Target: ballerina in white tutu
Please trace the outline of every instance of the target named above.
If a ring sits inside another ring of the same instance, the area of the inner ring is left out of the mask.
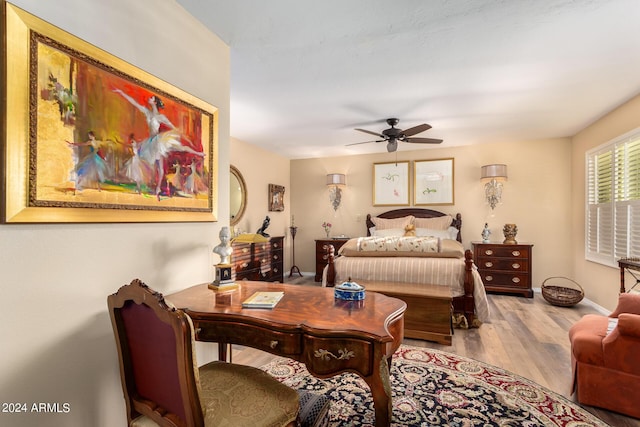
[[[162,183],[165,177],[165,172],[164,161],[171,152],[186,152],[201,157],[205,156],[204,152],[199,152],[188,146],[184,145],[182,141],[187,139],[171,122],[165,115],[158,111],[164,107],[162,100],[153,94],[148,100],[148,107],[142,105],[130,96],[119,89],[112,90],[119,94],[131,104],[144,114],[148,125],[150,136],[140,143],[139,157],[154,168],[155,176],[155,193],[159,197]]]

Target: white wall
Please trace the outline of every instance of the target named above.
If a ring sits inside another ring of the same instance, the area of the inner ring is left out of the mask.
[[[60,0],[54,1],[16,0],[14,4],[67,31],[219,108],[219,223],[0,225],[0,300],[2,304],[0,328],[0,402],[69,403],[71,412],[44,414],[33,413],[11,414],[0,412],[0,426],[99,426],[110,427],[125,424],[125,411],[113,335],[106,307],[107,296],[132,279],[139,278],[164,294],[212,279],[215,260],[211,249],[217,244],[219,228],[228,224],[229,152],[229,81],[230,57],[228,47],[172,0]],[[200,362],[212,357],[211,345],[198,347]]]

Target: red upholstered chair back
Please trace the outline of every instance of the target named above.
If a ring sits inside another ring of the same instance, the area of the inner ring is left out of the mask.
[[[143,283],[136,279],[108,297],[108,305],[118,350],[121,377],[129,422],[141,415],[146,415],[160,425],[194,426],[203,425],[203,414],[198,393],[198,387],[193,358],[192,328],[189,320],[185,313],[168,305],[161,294],[150,289]]]

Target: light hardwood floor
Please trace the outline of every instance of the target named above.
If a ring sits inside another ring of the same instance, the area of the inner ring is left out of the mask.
[[[569,327],[587,313],[598,313],[596,308],[584,301],[574,307],[569,308],[553,306],[547,303],[539,293],[535,293],[534,298],[493,294],[488,296],[491,313],[491,323],[483,324],[480,328],[467,330],[455,329],[452,345],[448,346],[419,340],[405,339],[404,344],[420,347],[439,349],[494,365],[529,379],[576,402],[570,391],[571,385],[570,348],[568,333]],[[261,366],[275,359],[276,356],[251,348],[234,346],[233,355],[233,362],[255,366]],[[584,406],[584,408],[612,426],[621,427],[640,427],[640,420],[592,407]]]

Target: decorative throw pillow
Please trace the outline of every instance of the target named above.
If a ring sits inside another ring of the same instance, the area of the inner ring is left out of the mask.
[[[414,217],[410,215],[400,218],[388,219],[376,217],[372,217],[371,220],[374,224],[377,231],[385,229],[395,229],[399,228],[404,230],[406,226],[413,223]]]
[[[640,295],[627,293],[623,293],[619,295],[619,299],[618,304],[614,312],[608,316],[615,318],[619,316],[619,314],[623,313],[640,314]]]
[[[447,230],[451,224],[453,219],[450,215],[445,215],[445,216],[429,218],[415,218],[414,223],[417,228],[423,228],[437,230]]]

